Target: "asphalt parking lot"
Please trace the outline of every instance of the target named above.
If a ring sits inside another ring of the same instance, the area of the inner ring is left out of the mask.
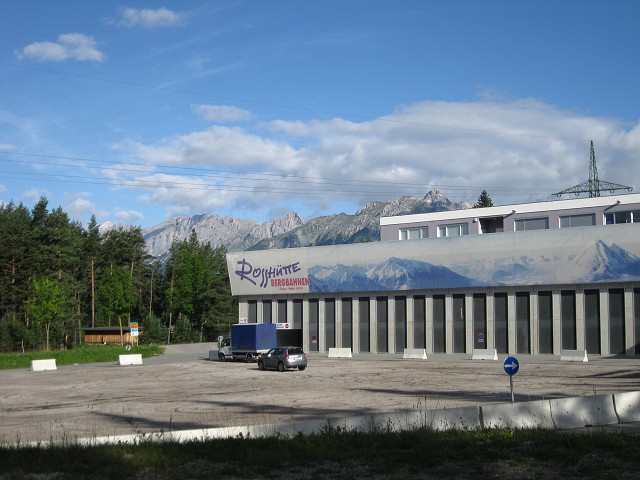
[[[508,377],[503,368],[504,355],[497,361],[478,361],[464,355],[434,355],[425,360],[403,360],[401,355],[360,355],[350,359],[330,359],[324,354],[309,354],[309,367],[304,371],[259,371],[256,363],[209,361],[209,351],[216,348],[213,344],[170,345],[163,356],[145,359],[143,365],[120,367],[117,363],[63,366],[54,371],[34,372],[27,369],[0,371],[0,444],[15,444],[20,442],[73,440],[106,436],[285,422],[293,420],[328,419],[347,416],[504,403],[511,401]],[[640,358],[592,358],[586,363],[562,362],[556,357],[534,356],[517,356],[521,367],[514,378],[515,401],[611,393],[640,390]]]

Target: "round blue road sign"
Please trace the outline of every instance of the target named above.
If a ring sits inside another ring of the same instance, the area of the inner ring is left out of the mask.
[[[512,376],[518,372],[519,368],[519,363],[517,359],[514,357],[510,356],[505,359],[503,366],[505,373],[509,375],[510,376]]]

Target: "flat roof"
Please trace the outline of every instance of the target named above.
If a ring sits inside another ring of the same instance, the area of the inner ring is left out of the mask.
[[[426,213],[381,217],[380,226],[405,223],[452,220],[472,217],[476,218],[497,217],[515,213],[519,214],[552,211],[566,210],[580,208],[610,206],[640,203],[640,194],[623,194],[617,195],[548,201],[479,208],[474,208]]]

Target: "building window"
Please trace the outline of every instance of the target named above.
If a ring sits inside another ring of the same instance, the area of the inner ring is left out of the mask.
[[[412,228],[400,229],[400,240],[408,240],[423,239],[428,238],[428,227],[416,227]]]
[[[442,225],[438,227],[438,233],[439,237],[450,237],[455,236],[468,235],[468,224],[463,223],[461,224]]]
[[[591,226],[595,225],[595,214],[583,214],[581,215],[576,215],[564,216],[560,217],[560,228],[578,227]]]
[[[533,218],[521,219],[515,220],[515,231],[525,231],[532,230],[549,229],[549,221],[546,217],[544,218]]]
[[[605,214],[605,223],[606,225],[626,223],[640,223],[640,209],[635,211],[622,211],[611,213]]]

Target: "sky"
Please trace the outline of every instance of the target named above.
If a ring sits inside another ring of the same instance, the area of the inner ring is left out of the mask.
[[[590,141],[594,141],[599,179],[640,189],[640,2],[633,0],[258,0],[166,1],[4,0],[0,6],[0,202],[34,206],[44,195],[51,209],[61,207],[73,220],[123,223],[148,228],[179,215],[213,214],[270,221],[294,211],[304,219],[341,212],[353,214],[368,203],[408,195],[420,198],[436,188],[453,201],[474,203],[485,189],[496,205],[556,199],[554,194],[589,179]]]

